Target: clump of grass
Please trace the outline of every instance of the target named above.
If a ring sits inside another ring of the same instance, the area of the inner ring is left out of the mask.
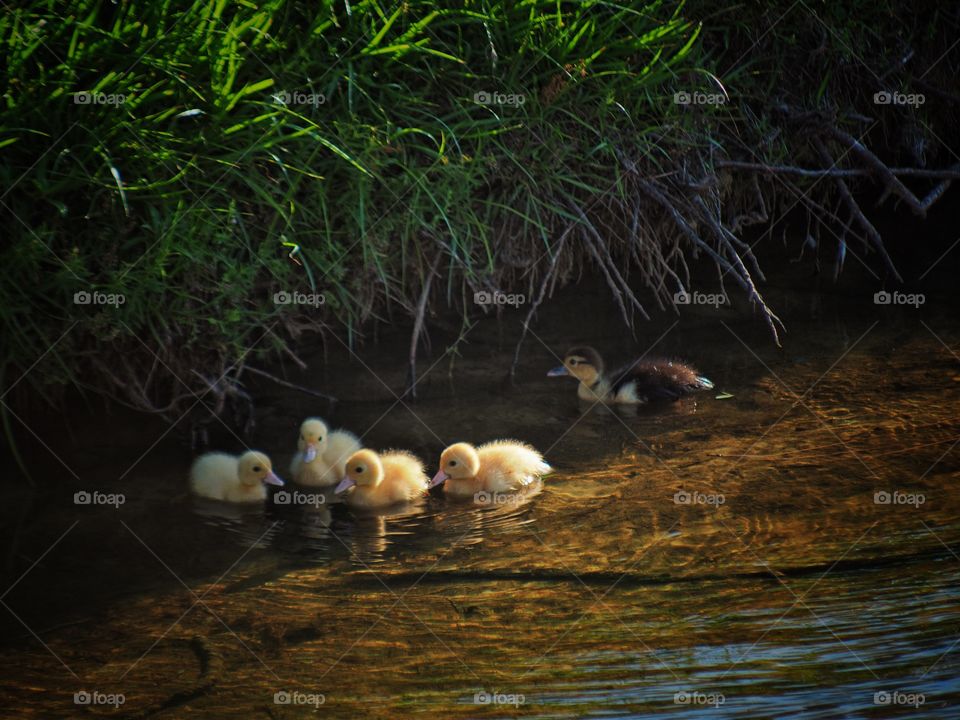
[[[357,329],[368,317],[407,310],[437,252],[446,255],[441,293],[453,298],[459,283],[477,284],[496,274],[503,237],[520,229],[528,256],[548,252],[558,211],[545,197],[607,191],[612,151],[581,135],[597,115],[637,113],[644,95],[633,95],[634,108],[618,107],[617,95],[628,85],[654,87],[688,56],[697,29],[657,2],[639,11],[624,6],[474,3],[439,9],[428,3],[409,3],[388,10],[376,3],[313,6],[276,0],[255,6],[197,2],[183,10],[169,6],[86,2],[25,4],[0,20],[0,44],[7,59],[0,124],[4,221],[15,240],[3,250],[4,367],[23,368],[53,345],[50,361],[24,379],[37,390],[71,385],[104,391],[145,408],[176,414],[206,387],[193,371],[213,381],[249,354],[276,353],[284,343],[283,325]],[[315,314],[271,302],[278,289],[322,293],[326,303]],[[73,292],[95,290],[124,295],[120,308],[73,305]],[[485,105],[474,100],[483,91],[520,97],[522,104]]]
[[[5,57],[0,105],[0,214],[11,240],[0,252],[0,316],[4,337],[0,366],[7,379],[28,370],[22,385],[52,401],[65,386],[87,389],[176,420],[194,406],[222,412],[232,400],[247,401],[240,376],[252,362],[279,354],[299,362],[289,340],[310,331],[339,333],[353,343],[368,322],[423,315],[421,296],[471,315],[474,290],[514,288],[535,298],[527,323],[554,284],[572,280],[586,261],[604,275],[629,325],[653,302],[665,309],[690,282],[688,260],[704,254],[755,303],[775,333],[778,321],[759,294],[757,260],[736,234],[747,222],[773,222],[782,192],[768,184],[734,182],[713,163],[762,137],[761,161],[786,162],[803,130],[777,114],[777,76],[747,62],[718,79],[718,63],[749,41],[769,11],[755,7],[739,15],[709,15],[712,7],[660,1],[627,3],[467,0],[455,3],[308,3],[280,0],[252,4],[196,1],[191,5],[50,0],[19,3],[0,19],[0,52]],[[726,103],[694,108],[673,102],[677,90],[723,93]],[[73,304],[74,293],[93,290],[125,297],[120,307]],[[320,307],[275,304],[279,290],[323,295]],[[782,37],[773,31],[760,47],[766,52]]]

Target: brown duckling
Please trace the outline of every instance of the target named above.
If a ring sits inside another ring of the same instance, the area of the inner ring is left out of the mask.
[[[714,388],[713,383],[688,364],[678,361],[659,358],[639,359],[613,372],[607,373],[602,357],[594,348],[585,346],[571,348],[566,354],[562,365],[549,371],[548,376],[570,376],[579,380],[578,397],[585,401],[635,405],[658,399],[675,400],[685,395],[701,390]]]

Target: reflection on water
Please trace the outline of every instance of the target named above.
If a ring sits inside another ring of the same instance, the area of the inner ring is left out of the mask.
[[[542,490],[542,483],[537,483],[521,493],[485,495],[474,501],[448,500],[439,492],[417,501],[377,510],[348,509],[331,491],[325,493],[314,488],[273,492],[265,508],[233,505],[203,500],[194,502],[192,510],[205,521],[237,535],[238,545],[248,547],[254,543],[270,545],[287,562],[330,563],[339,559],[363,566],[385,562],[418,550],[429,551],[436,547],[440,537],[464,545],[482,542],[484,538],[497,533],[515,532],[517,528],[532,520],[532,508],[527,507]]]
[[[840,333],[810,327],[796,351],[774,352],[763,338],[719,330],[697,362],[717,382],[717,393],[628,414],[579,407],[573,389],[531,379],[503,396],[424,400],[415,407],[418,423],[401,406],[387,416],[384,441],[403,444],[390,428],[407,428],[430,461],[450,440],[518,436],[542,449],[557,471],[530,495],[478,503],[448,501],[440,492],[382,513],[358,513],[315,488],[284,488],[288,499],[241,508],[189,498],[154,499],[85,521],[88,532],[112,538],[99,558],[85,560],[92,572],[111,557],[120,568],[153,562],[144,545],[170,567],[154,566],[163,583],[148,592],[133,587],[81,613],[41,622],[29,614],[29,598],[84,586],[83,567],[64,562],[25,580],[7,600],[38,634],[17,626],[2,661],[4,702],[19,717],[74,717],[73,693],[82,689],[125,693],[122,709],[85,705],[84,712],[122,717],[313,717],[322,695],[325,716],[538,717],[957,717],[960,700],[960,495],[956,491],[960,361],[924,327],[897,334],[868,324]],[[390,404],[354,408],[337,421],[360,430],[385,412]],[[287,692],[303,704],[274,702],[276,692]],[[140,543],[116,531],[121,518]],[[422,439],[423,425],[440,434]],[[186,590],[171,574],[190,578]],[[57,547],[50,561],[71,552]]]

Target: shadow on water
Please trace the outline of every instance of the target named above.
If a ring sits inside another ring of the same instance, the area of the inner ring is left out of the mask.
[[[422,454],[431,470],[444,443],[517,436],[539,447],[557,469],[538,492],[479,505],[431,494],[416,504],[375,514],[354,512],[329,493],[289,486],[261,507],[231,507],[186,496],[183,477],[189,457],[163,444],[122,481],[97,487],[127,494],[123,506],[78,508],[58,495],[37,497],[44,521],[24,542],[23,577],[4,600],[12,612],[2,665],[4,705],[23,717],[75,717],[74,692],[123,693],[123,707],[88,704],[79,711],[122,717],[240,716],[308,717],[319,707],[326,716],[546,717],[949,717],[960,700],[960,570],[959,419],[960,367],[949,320],[926,316],[926,326],[895,318],[880,326],[864,318],[789,327],[800,341],[777,352],[760,332],[735,323],[671,332],[658,352],[692,358],[717,384],[716,392],[627,414],[578,405],[574,385],[541,377],[568,342],[559,332],[530,348],[516,388],[495,383],[510,361],[512,348],[475,340],[476,356],[458,361],[452,386],[442,366],[425,383],[416,405],[376,396],[384,387],[358,366],[343,377],[335,424],[363,432],[374,447],[405,446]],[[287,448],[299,418],[312,413],[302,399],[278,395],[263,414],[260,448]],[[95,452],[87,462],[102,478],[130,464]],[[385,361],[370,367],[392,387],[402,386],[402,372]],[[589,340],[600,347],[628,349],[601,329]],[[64,541],[45,551],[78,518]]]

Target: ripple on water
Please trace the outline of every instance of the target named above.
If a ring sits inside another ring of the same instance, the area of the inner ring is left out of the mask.
[[[418,503],[380,513],[355,513],[327,493],[314,503],[240,507],[197,501],[172,507],[177,534],[207,538],[216,562],[203,612],[173,624],[194,599],[171,592],[126,599],[110,608],[111,616],[42,633],[45,642],[66,662],[110,683],[170,628],[142,675],[128,675],[132,708],[140,690],[142,715],[161,711],[155,678],[176,675],[192,655],[209,660],[211,676],[183,689],[194,711],[210,717],[229,717],[223,696],[239,711],[268,705],[277,681],[262,668],[330,695],[325,715],[393,717],[415,707],[439,716],[622,717],[924,717],[957,707],[960,623],[960,512],[957,402],[960,382],[944,386],[942,376],[957,363],[937,341],[919,334],[887,354],[888,337],[844,355],[842,372],[823,373],[848,347],[842,339],[820,337],[803,359],[772,357],[758,380],[713,378],[734,397],[720,402],[709,397],[634,414],[578,411],[568,394],[521,388],[510,395],[488,397],[479,413],[450,412],[451,400],[418,402],[417,413],[428,426],[448,427],[465,437],[517,436],[532,442],[558,469],[538,494],[484,507],[431,494]],[[40,691],[50,687],[49,656],[41,649],[0,658],[0,669],[38,708],[56,708]],[[874,705],[875,692],[900,689],[928,696],[920,709]],[[517,707],[478,707],[471,698],[481,689],[526,695]],[[723,348],[745,363],[756,360],[733,341]],[[923,503],[883,502],[881,494],[923,497]],[[695,693],[725,697],[717,707],[703,706]],[[229,567],[228,587],[211,583]],[[386,420],[403,429],[406,417]]]

